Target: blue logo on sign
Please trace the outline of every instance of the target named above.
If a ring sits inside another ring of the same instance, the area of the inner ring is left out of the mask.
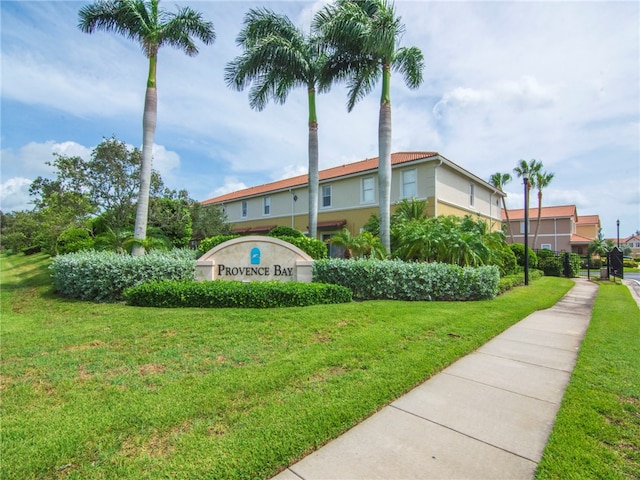
[[[250,255],[250,260],[252,265],[259,265],[260,261],[261,253],[259,248],[256,247],[251,250]]]

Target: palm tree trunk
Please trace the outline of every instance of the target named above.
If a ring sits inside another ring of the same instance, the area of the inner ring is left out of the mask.
[[[514,240],[512,228],[509,217],[508,211],[504,197],[502,199],[503,207],[505,211],[505,215],[507,220],[508,232],[510,236],[511,242],[513,245],[514,241]]]
[[[151,57],[149,65],[149,76],[145,98],[143,121],[143,134],[142,163],[140,171],[140,186],[138,198],[134,231],[134,237],[136,243],[132,251],[132,255],[140,255],[144,254],[145,250],[143,243],[146,239],[146,233],[148,217],[150,184],[152,167],[152,151],[157,120],[157,91],[155,83],[156,65],[156,57]]]
[[[539,230],[541,218],[541,212],[542,196],[542,192],[540,189],[538,192],[538,211],[536,228],[535,232],[533,245],[535,249],[537,241]]]
[[[392,171],[391,164],[391,151],[392,133],[391,110],[391,103],[389,98],[390,76],[390,68],[388,64],[383,67],[383,77],[382,96],[379,117],[379,163],[378,172],[379,194],[380,236],[381,242],[388,254],[391,250],[390,239],[390,202],[391,180]]]
[[[317,235],[318,200],[319,178],[319,158],[318,135],[318,125],[315,104],[315,89],[309,88],[308,92],[309,112],[308,161],[309,195],[309,216],[308,220],[309,226],[309,237],[315,239]]]

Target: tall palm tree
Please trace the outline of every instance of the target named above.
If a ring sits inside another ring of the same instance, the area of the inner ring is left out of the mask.
[[[520,178],[528,177],[527,186],[526,197],[526,205],[530,206],[529,198],[531,189],[535,187],[536,174],[540,171],[542,167],[542,163],[532,158],[528,163],[526,160],[521,159],[517,165],[513,170],[516,175]],[[526,212],[527,219],[529,217],[528,212]]]
[[[422,73],[424,66],[423,53],[416,47],[405,48],[397,46],[406,28],[400,18],[396,16],[394,6],[386,0],[338,0],[319,11],[314,20],[314,27],[318,30],[333,49],[325,71],[326,78],[347,80],[348,96],[347,108],[350,112],[357,102],[371,92],[380,78],[382,79],[378,135],[379,159],[378,175],[380,222],[380,236],[385,250],[390,251],[390,209],[392,132],[390,87],[392,70],[400,73],[408,87],[415,89],[421,85],[423,78]]]
[[[316,108],[316,91],[328,89],[328,84],[319,89],[319,77],[322,66],[326,59],[321,42],[313,35],[306,36],[287,16],[278,14],[266,8],[250,10],[245,16],[243,28],[237,38],[237,44],[243,48],[243,53],[227,64],[225,71],[225,80],[228,86],[240,91],[252,83],[249,98],[251,108],[259,111],[263,110],[270,99],[283,105],[289,93],[294,87],[305,87],[308,93],[308,153],[309,187],[309,236],[316,239],[317,231],[319,173],[318,124]]]
[[[555,174],[551,172],[543,172],[539,171],[535,173],[535,185],[538,191],[538,212],[537,221],[533,244],[536,245],[540,224],[541,219],[542,197],[542,190],[548,186],[551,182]]]
[[[211,44],[216,39],[213,24],[203,19],[200,13],[188,7],[180,7],[177,13],[171,13],[159,8],[159,0],[98,0],[93,3],[82,7],[79,12],[79,29],[86,33],[93,33],[98,30],[120,34],[139,43],[149,62],[143,119],[143,141],[140,183],[134,231],[134,237],[137,243],[132,252],[136,256],[144,253],[143,243],[146,238],[152,165],[152,150],[157,119],[157,96],[156,73],[158,50],[166,44],[181,50],[189,56],[194,56],[199,52],[192,37],[196,37],[206,44]]]
[[[503,191],[504,186],[512,180],[512,176],[508,173],[501,173],[497,172],[492,174],[490,178],[490,183],[496,188]],[[509,213],[506,204],[506,196],[502,196],[502,203],[505,214],[507,220],[507,224],[509,235],[510,235],[511,243],[514,243],[514,239],[511,225],[509,217]]]

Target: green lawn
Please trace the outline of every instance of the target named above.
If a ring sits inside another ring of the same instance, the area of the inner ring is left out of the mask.
[[[563,400],[556,422],[537,472],[536,479],[640,479],[640,311],[626,286],[609,282],[601,282],[590,325],[581,347],[577,363]]]
[[[267,478],[349,428],[454,361],[534,311],[551,306],[573,285],[570,279],[543,278],[491,301],[454,303],[376,301],[336,305],[262,310],[208,309],[149,309],[65,300],[54,296],[48,282],[47,257],[28,256],[1,257],[2,478],[6,479],[53,478],[97,479],[104,478],[201,478],[234,479]]]

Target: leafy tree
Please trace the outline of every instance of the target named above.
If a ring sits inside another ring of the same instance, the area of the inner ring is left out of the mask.
[[[144,104],[142,162],[134,233],[134,237],[142,244],[145,240],[148,219],[152,164],[152,150],[157,119],[157,96],[156,73],[157,58],[160,47],[168,45],[178,48],[188,55],[193,56],[199,52],[191,36],[196,37],[206,44],[212,43],[215,39],[213,24],[203,19],[200,13],[188,7],[180,7],[177,13],[171,13],[159,8],[159,0],[98,0],[94,3],[82,7],[79,12],[79,29],[86,33],[93,33],[97,30],[121,34],[132,40],[139,42],[149,62],[147,85]],[[144,253],[142,246],[136,246],[133,252],[136,256]]]
[[[541,217],[542,199],[542,190],[548,186],[554,177],[555,173],[548,172],[536,171],[534,183],[538,191],[537,195],[538,197],[538,211],[536,228],[535,232],[533,245],[536,246],[539,230]],[[542,163],[540,163],[540,170],[542,167]]]
[[[309,236],[316,239],[317,231],[319,173],[318,124],[316,108],[316,92],[328,89],[328,83],[319,89],[319,75],[326,59],[322,44],[315,35],[305,35],[287,16],[278,14],[266,8],[250,10],[245,16],[243,28],[237,38],[237,44],[243,48],[243,53],[228,64],[225,71],[225,78],[227,85],[240,91],[249,85],[253,85],[249,93],[250,107],[261,112],[270,99],[284,105],[288,95],[293,88],[300,87],[306,88],[308,99],[308,160],[309,182]]]
[[[20,211],[0,215],[1,221],[0,244],[2,249],[10,251],[12,253],[18,253],[27,247],[33,246],[37,235],[42,229],[40,216],[37,212],[31,211]]]
[[[426,209],[428,204],[428,200],[421,200],[414,198],[410,199],[403,199],[396,203],[396,207],[394,213],[391,218],[392,223],[395,222],[401,222],[413,220],[419,220],[426,217]]]
[[[181,192],[183,195],[175,195],[175,192],[166,191],[164,197],[152,197],[150,203],[149,227],[157,227],[173,246],[179,248],[186,248],[192,237],[192,220],[189,209],[189,203],[186,191]]]
[[[357,102],[372,91],[378,79],[382,78],[382,86],[379,117],[379,165],[378,169],[379,189],[380,235],[383,246],[389,252],[391,248],[390,223],[391,154],[392,135],[390,87],[392,70],[401,74],[406,85],[413,89],[419,87],[423,79],[422,73],[424,65],[422,52],[416,47],[407,48],[397,46],[405,30],[391,3],[385,0],[337,0],[320,11],[314,20],[314,25],[333,49],[323,76],[325,78],[347,80],[348,94],[347,108],[350,112]]]
[[[231,235],[231,228],[227,221],[227,217],[224,211],[218,206],[212,205],[204,206],[199,202],[195,201],[191,201],[189,206],[192,223],[192,239],[198,242],[206,238],[223,235]]]
[[[504,186],[512,180],[512,176],[508,173],[501,173],[497,172],[492,174],[489,181],[496,188],[504,192]],[[506,205],[506,196],[502,196],[502,204],[505,214],[507,221],[507,225],[509,236],[510,234],[511,243],[514,243],[514,239],[510,221],[509,216],[509,212]]]

